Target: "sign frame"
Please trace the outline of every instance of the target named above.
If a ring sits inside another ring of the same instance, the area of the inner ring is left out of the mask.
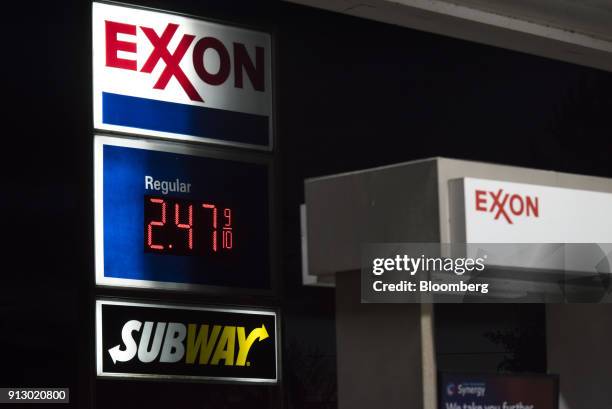
[[[155,380],[187,381],[191,382],[245,384],[272,385],[278,385],[282,378],[281,370],[281,327],[280,310],[273,308],[248,306],[250,307],[233,306],[223,307],[204,305],[197,305],[144,301],[128,301],[121,299],[115,299],[103,297],[95,300],[95,335],[96,377],[100,379],[122,379]],[[102,364],[103,354],[102,311],[102,305],[111,305],[185,310],[198,311],[207,311],[231,313],[261,315],[269,315],[274,316],[275,328],[275,371],[276,379],[226,377],[179,375],[147,374],[130,374],[115,372],[104,372]]]
[[[273,152],[277,141],[277,92],[278,74],[276,68],[276,36],[273,28],[235,22],[188,13],[179,12],[152,7],[112,0],[95,0],[91,3],[90,16],[93,23],[94,9],[95,3],[157,13],[196,20],[207,23],[245,31],[250,31],[269,36],[269,59],[270,101],[270,109],[267,145],[245,143],[178,133],[151,130],[113,125],[106,125],[97,119],[97,111],[102,109],[101,102],[98,101],[97,89],[95,72],[96,68],[95,55],[95,45],[93,40],[95,36],[93,24],[91,25],[92,45],[91,50],[92,72],[92,121],[94,133],[102,133],[142,137],[201,144],[207,144],[259,151]]]
[[[96,133],[94,137],[94,248],[95,256],[95,286],[99,287],[150,290],[160,290],[181,292],[204,293],[218,295],[253,295],[274,296],[277,292],[277,273],[278,269],[277,258],[277,238],[276,221],[274,217],[276,205],[274,185],[275,171],[273,158],[263,153],[249,153],[242,151],[228,150],[217,147],[189,144],[173,141],[162,141],[123,136],[113,136]],[[268,222],[269,236],[268,250],[270,287],[265,289],[186,283],[175,283],[169,282],[110,277],[104,277],[104,241],[103,174],[104,170],[103,149],[104,145],[117,146],[209,158],[227,160],[266,165],[268,175]]]

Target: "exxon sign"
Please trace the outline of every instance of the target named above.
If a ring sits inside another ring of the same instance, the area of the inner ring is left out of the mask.
[[[463,178],[451,182],[450,201],[452,212],[451,222],[455,237],[458,242],[476,243],[612,243],[612,219],[608,216],[612,211],[612,193],[511,182],[471,178]]]
[[[269,34],[176,15],[129,7],[93,2],[93,55],[94,127],[98,129],[192,141],[210,142],[228,145],[262,149],[272,149],[273,120],[271,58],[271,38]]]

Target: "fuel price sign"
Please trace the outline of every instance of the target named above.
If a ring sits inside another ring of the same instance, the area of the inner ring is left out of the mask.
[[[226,287],[267,291],[271,289],[270,274],[270,165],[264,156],[247,157],[243,154],[229,154],[219,150],[172,143],[97,136],[95,142],[96,283],[100,285],[185,290],[204,290],[208,287]]]

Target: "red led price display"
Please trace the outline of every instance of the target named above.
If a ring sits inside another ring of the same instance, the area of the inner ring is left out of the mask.
[[[145,252],[164,254],[185,255],[210,255],[231,253],[235,243],[234,234],[234,213],[231,207],[223,206],[213,202],[206,202],[180,199],[169,197],[144,196],[144,246]]]

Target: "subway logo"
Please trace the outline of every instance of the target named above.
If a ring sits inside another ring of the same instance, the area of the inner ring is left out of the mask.
[[[238,308],[190,307],[163,304],[139,303],[105,300],[98,300],[96,308],[97,334],[97,361],[98,377],[160,378],[179,378],[198,381],[214,381],[275,383],[278,379],[277,368],[277,313],[271,310],[255,310]]]

